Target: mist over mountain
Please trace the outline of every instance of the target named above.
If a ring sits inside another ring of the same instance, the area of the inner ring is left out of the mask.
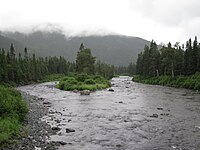
[[[0,36],[0,48],[4,48],[5,50],[9,50],[10,48],[11,43],[14,43],[16,49],[19,50],[21,50],[17,52],[22,52],[22,51],[24,47],[24,45],[19,42],[16,41],[16,40],[5,37],[1,35]]]
[[[85,47],[91,49],[93,54],[97,59],[109,64],[119,65],[124,66],[122,65],[127,65],[131,62],[136,62],[137,56],[139,52],[143,51],[145,44],[149,44],[149,41],[136,37],[125,36],[119,35],[101,35],[79,36],[68,37],[60,31],[55,31],[51,32],[45,31],[34,31],[34,32],[27,34],[22,33],[18,32],[2,32],[1,34],[9,40],[3,44],[0,43],[0,47],[6,48],[10,46],[10,43],[14,43],[15,48],[19,51],[23,51],[24,47],[27,47],[29,53],[36,53],[37,56],[64,56],[67,60],[71,61],[75,61],[77,52],[79,49],[81,43],[84,43]]]

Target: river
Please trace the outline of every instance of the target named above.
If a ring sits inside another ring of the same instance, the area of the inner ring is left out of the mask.
[[[34,85],[23,86],[18,89],[31,95],[45,99],[46,104],[49,109],[49,113],[40,120],[45,121],[53,127],[59,127],[61,130],[56,133],[58,134],[51,136],[50,141],[61,141],[65,142],[65,145],[59,147],[60,150],[139,150],[200,150],[200,95],[198,91],[194,91],[153,85],[149,85],[132,82],[130,77],[122,77],[111,79],[113,92],[108,91],[108,89],[93,92],[89,95],[81,95],[77,93],[66,91],[62,91],[54,87],[55,82],[51,82]],[[72,129],[76,132],[66,132],[66,129]]]

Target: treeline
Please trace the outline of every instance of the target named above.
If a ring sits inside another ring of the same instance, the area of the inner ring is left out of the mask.
[[[47,57],[43,58],[43,57],[36,58],[36,55],[34,54],[31,56],[29,56],[27,48],[24,49],[24,53],[23,56],[20,52],[17,56],[13,43],[12,45],[11,43],[10,50],[6,52],[3,48],[1,49],[0,50],[0,83],[11,83],[22,84],[26,84],[30,82],[36,82],[41,79],[46,75],[59,73],[62,74],[66,74],[69,72],[73,72],[75,69],[75,63],[72,63],[65,60],[64,57]]]
[[[9,50],[5,50],[4,48],[0,48],[0,84],[4,83],[8,83],[13,85],[16,84],[20,85],[27,84],[33,82],[37,82],[41,80],[46,76],[54,74],[62,74],[67,75],[70,73],[83,73],[103,76],[104,77],[108,79],[112,78],[116,72],[120,72],[121,69],[112,65],[109,65],[100,61],[96,62],[96,58],[91,55],[91,50],[89,49],[85,49],[83,45],[83,43],[80,48],[83,50],[78,52],[77,59],[76,63],[67,61],[64,57],[60,56],[61,57],[38,57],[37,58],[35,54],[30,55],[26,47],[23,54],[19,53],[17,53],[15,49],[13,44],[12,43]]]
[[[119,66],[109,65],[105,63],[103,63],[99,61],[97,61],[97,63],[95,65],[95,69],[97,74],[107,78],[111,78],[116,75],[122,75],[131,76],[136,74],[136,64],[131,62],[128,66]]]
[[[130,62],[128,66],[119,66],[115,67],[115,71],[116,75],[122,75],[131,76],[136,74],[136,64],[132,62],[131,63]]]
[[[186,43],[186,47],[184,49],[184,44],[181,48],[177,42],[173,47],[169,42],[167,46],[163,45],[161,49],[158,49],[158,46],[155,41],[151,40],[150,46],[145,45],[143,53],[142,51],[138,56],[136,67],[136,73],[139,75],[149,77],[153,77],[160,76],[164,75],[173,77],[182,75],[187,76],[194,74],[197,72],[200,72],[200,45],[198,41],[197,42],[197,36],[193,42],[190,38]]]

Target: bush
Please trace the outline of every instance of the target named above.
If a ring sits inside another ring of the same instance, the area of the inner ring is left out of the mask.
[[[60,82],[56,87],[62,90],[70,91],[75,90],[80,90],[78,91],[87,90],[94,91],[98,89],[103,89],[109,87],[111,85],[109,81],[106,79],[100,76],[89,76],[85,74],[81,74],[79,75],[75,75],[72,77],[67,77],[63,78]]]
[[[87,79],[91,77],[86,74],[79,74],[77,75],[76,76],[76,80],[79,82],[83,82]]]
[[[196,82],[194,89],[197,90],[199,90],[200,92],[200,81],[198,82]]]
[[[84,83],[87,84],[89,84],[94,85],[95,83],[96,82],[92,79],[85,79]]]
[[[0,111],[1,117],[7,116],[10,115],[15,115],[15,117],[18,117],[20,121],[23,121],[28,111],[26,104],[22,99],[20,92],[17,91],[11,88],[7,88],[0,86]]]
[[[20,122],[24,121],[25,118],[28,111],[26,103],[23,101],[20,93],[12,88],[11,88],[0,86],[0,146],[1,146],[7,143],[13,137],[18,134],[20,126]]]

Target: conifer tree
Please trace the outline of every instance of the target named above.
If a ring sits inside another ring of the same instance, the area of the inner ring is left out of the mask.
[[[95,57],[92,56],[91,51],[90,49],[81,49],[85,47],[83,45],[81,42],[80,51],[78,51],[76,61],[76,71],[79,73],[94,74],[95,74],[95,66],[94,68],[95,61]]]

